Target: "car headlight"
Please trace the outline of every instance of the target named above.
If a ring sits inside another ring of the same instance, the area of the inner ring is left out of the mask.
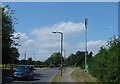
[[[18,76],[16,75],[14,74],[14,76]]]

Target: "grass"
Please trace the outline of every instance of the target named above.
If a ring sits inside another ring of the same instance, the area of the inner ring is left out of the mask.
[[[83,72],[85,71],[79,68],[81,67],[79,67],[75,68],[76,69],[72,72],[71,76],[72,74],[73,79],[74,79],[79,82],[97,82],[99,81],[95,78],[91,76],[89,72],[87,73]]]
[[[50,83],[55,84],[59,84],[61,78],[61,74],[60,71],[59,71],[52,80],[52,82]]]
[[[89,72],[87,73],[83,72],[85,71],[79,67],[75,68],[74,69],[74,70],[71,74],[72,78],[75,79],[78,83],[81,82],[79,83],[83,82],[85,84],[91,83],[91,84],[95,83],[95,84],[99,82],[94,76],[93,78]],[[60,82],[61,77],[60,70],[55,76],[52,81],[52,84],[58,84],[63,82]],[[66,73],[66,69],[64,72],[63,70],[63,74]]]
[[[62,72],[62,76],[61,75],[61,71],[60,71],[56,74],[52,80],[52,82],[50,83],[55,84],[63,84],[65,83],[61,81],[61,79],[64,74],[68,72],[68,70],[64,69]]]
[[[49,67],[45,67],[41,68],[35,67],[35,69],[40,70],[49,69]]]
[[[63,77],[61,76],[61,71],[59,70],[59,72],[54,77],[53,79],[52,82],[60,82],[61,78]],[[64,70],[62,71],[62,75],[65,74],[67,72],[67,70]],[[54,83],[53,83],[54,84]],[[55,83],[56,84],[56,83]]]

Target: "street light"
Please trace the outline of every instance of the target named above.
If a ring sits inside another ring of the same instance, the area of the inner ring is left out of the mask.
[[[62,75],[62,58],[63,46],[63,33],[61,32],[52,32],[55,33],[59,33],[61,36],[61,77]]]
[[[88,68],[87,61],[87,28],[88,22],[86,17],[85,19],[85,72],[88,72]]]

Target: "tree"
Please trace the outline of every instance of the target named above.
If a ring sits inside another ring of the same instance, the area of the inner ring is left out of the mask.
[[[85,52],[83,51],[78,51],[76,52],[76,56],[77,64],[82,68],[84,68],[85,58]]]
[[[92,50],[87,56],[87,62],[90,62],[93,56]]]
[[[112,37],[110,41],[108,41],[109,50],[108,48],[109,54],[109,58],[108,65],[107,70],[108,68],[108,77],[109,81],[114,82],[119,82],[120,83],[119,77],[120,75],[119,71],[120,67],[119,69],[120,65],[119,61],[120,59],[119,60],[120,56],[120,52],[119,54],[120,46],[120,37],[116,38],[116,36],[113,37],[113,39]]]
[[[67,65],[73,65],[78,64],[76,62],[75,55],[73,53],[71,54],[70,55],[67,59]]]
[[[59,66],[61,63],[61,56],[60,52],[56,52],[54,53],[46,60],[45,61],[46,64],[49,65]],[[63,56],[62,59],[63,61]]]
[[[30,56],[28,59],[28,64],[31,65],[32,65],[32,58]]]
[[[19,53],[17,48],[13,47],[11,48],[11,52],[10,56],[11,54],[11,59],[12,63],[18,64],[19,60],[18,61],[19,55]]]
[[[105,82],[110,82],[117,83],[119,84],[120,82],[119,78],[120,74],[119,70],[120,68],[119,60],[120,52],[119,54],[120,44],[120,37],[116,38],[115,35],[112,39],[111,38],[109,42],[108,40],[108,46],[107,48],[103,47],[101,47],[101,48],[97,54],[96,53],[95,57],[92,58],[90,63],[89,64],[89,70],[91,74],[99,79],[100,81]]]
[[[83,51],[78,51],[74,54],[72,54],[68,57],[67,62],[68,65],[72,65],[81,66],[79,67],[84,68],[85,62],[85,52]],[[94,53],[90,52],[87,56],[87,62],[91,61],[92,55]],[[88,52],[87,51],[87,53],[88,53]]]
[[[39,61],[34,61],[34,65],[41,65],[42,63],[42,62],[38,60]]]
[[[28,60],[23,59],[21,60],[20,60],[19,64],[26,65],[24,64],[28,64],[27,61]]]
[[[15,64],[16,62],[17,61],[19,56],[18,49],[12,45],[16,44],[15,43],[12,38],[13,36],[13,34],[15,31],[13,27],[14,27],[14,22],[15,18],[11,15],[15,12],[12,10],[11,10],[9,6],[6,6],[1,8],[2,10],[2,62],[3,64],[7,64],[10,63],[10,64],[14,62]]]

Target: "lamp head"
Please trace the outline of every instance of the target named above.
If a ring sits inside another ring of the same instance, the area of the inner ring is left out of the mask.
[[[55,33],[57,32],[53,32],[51,33]]]

